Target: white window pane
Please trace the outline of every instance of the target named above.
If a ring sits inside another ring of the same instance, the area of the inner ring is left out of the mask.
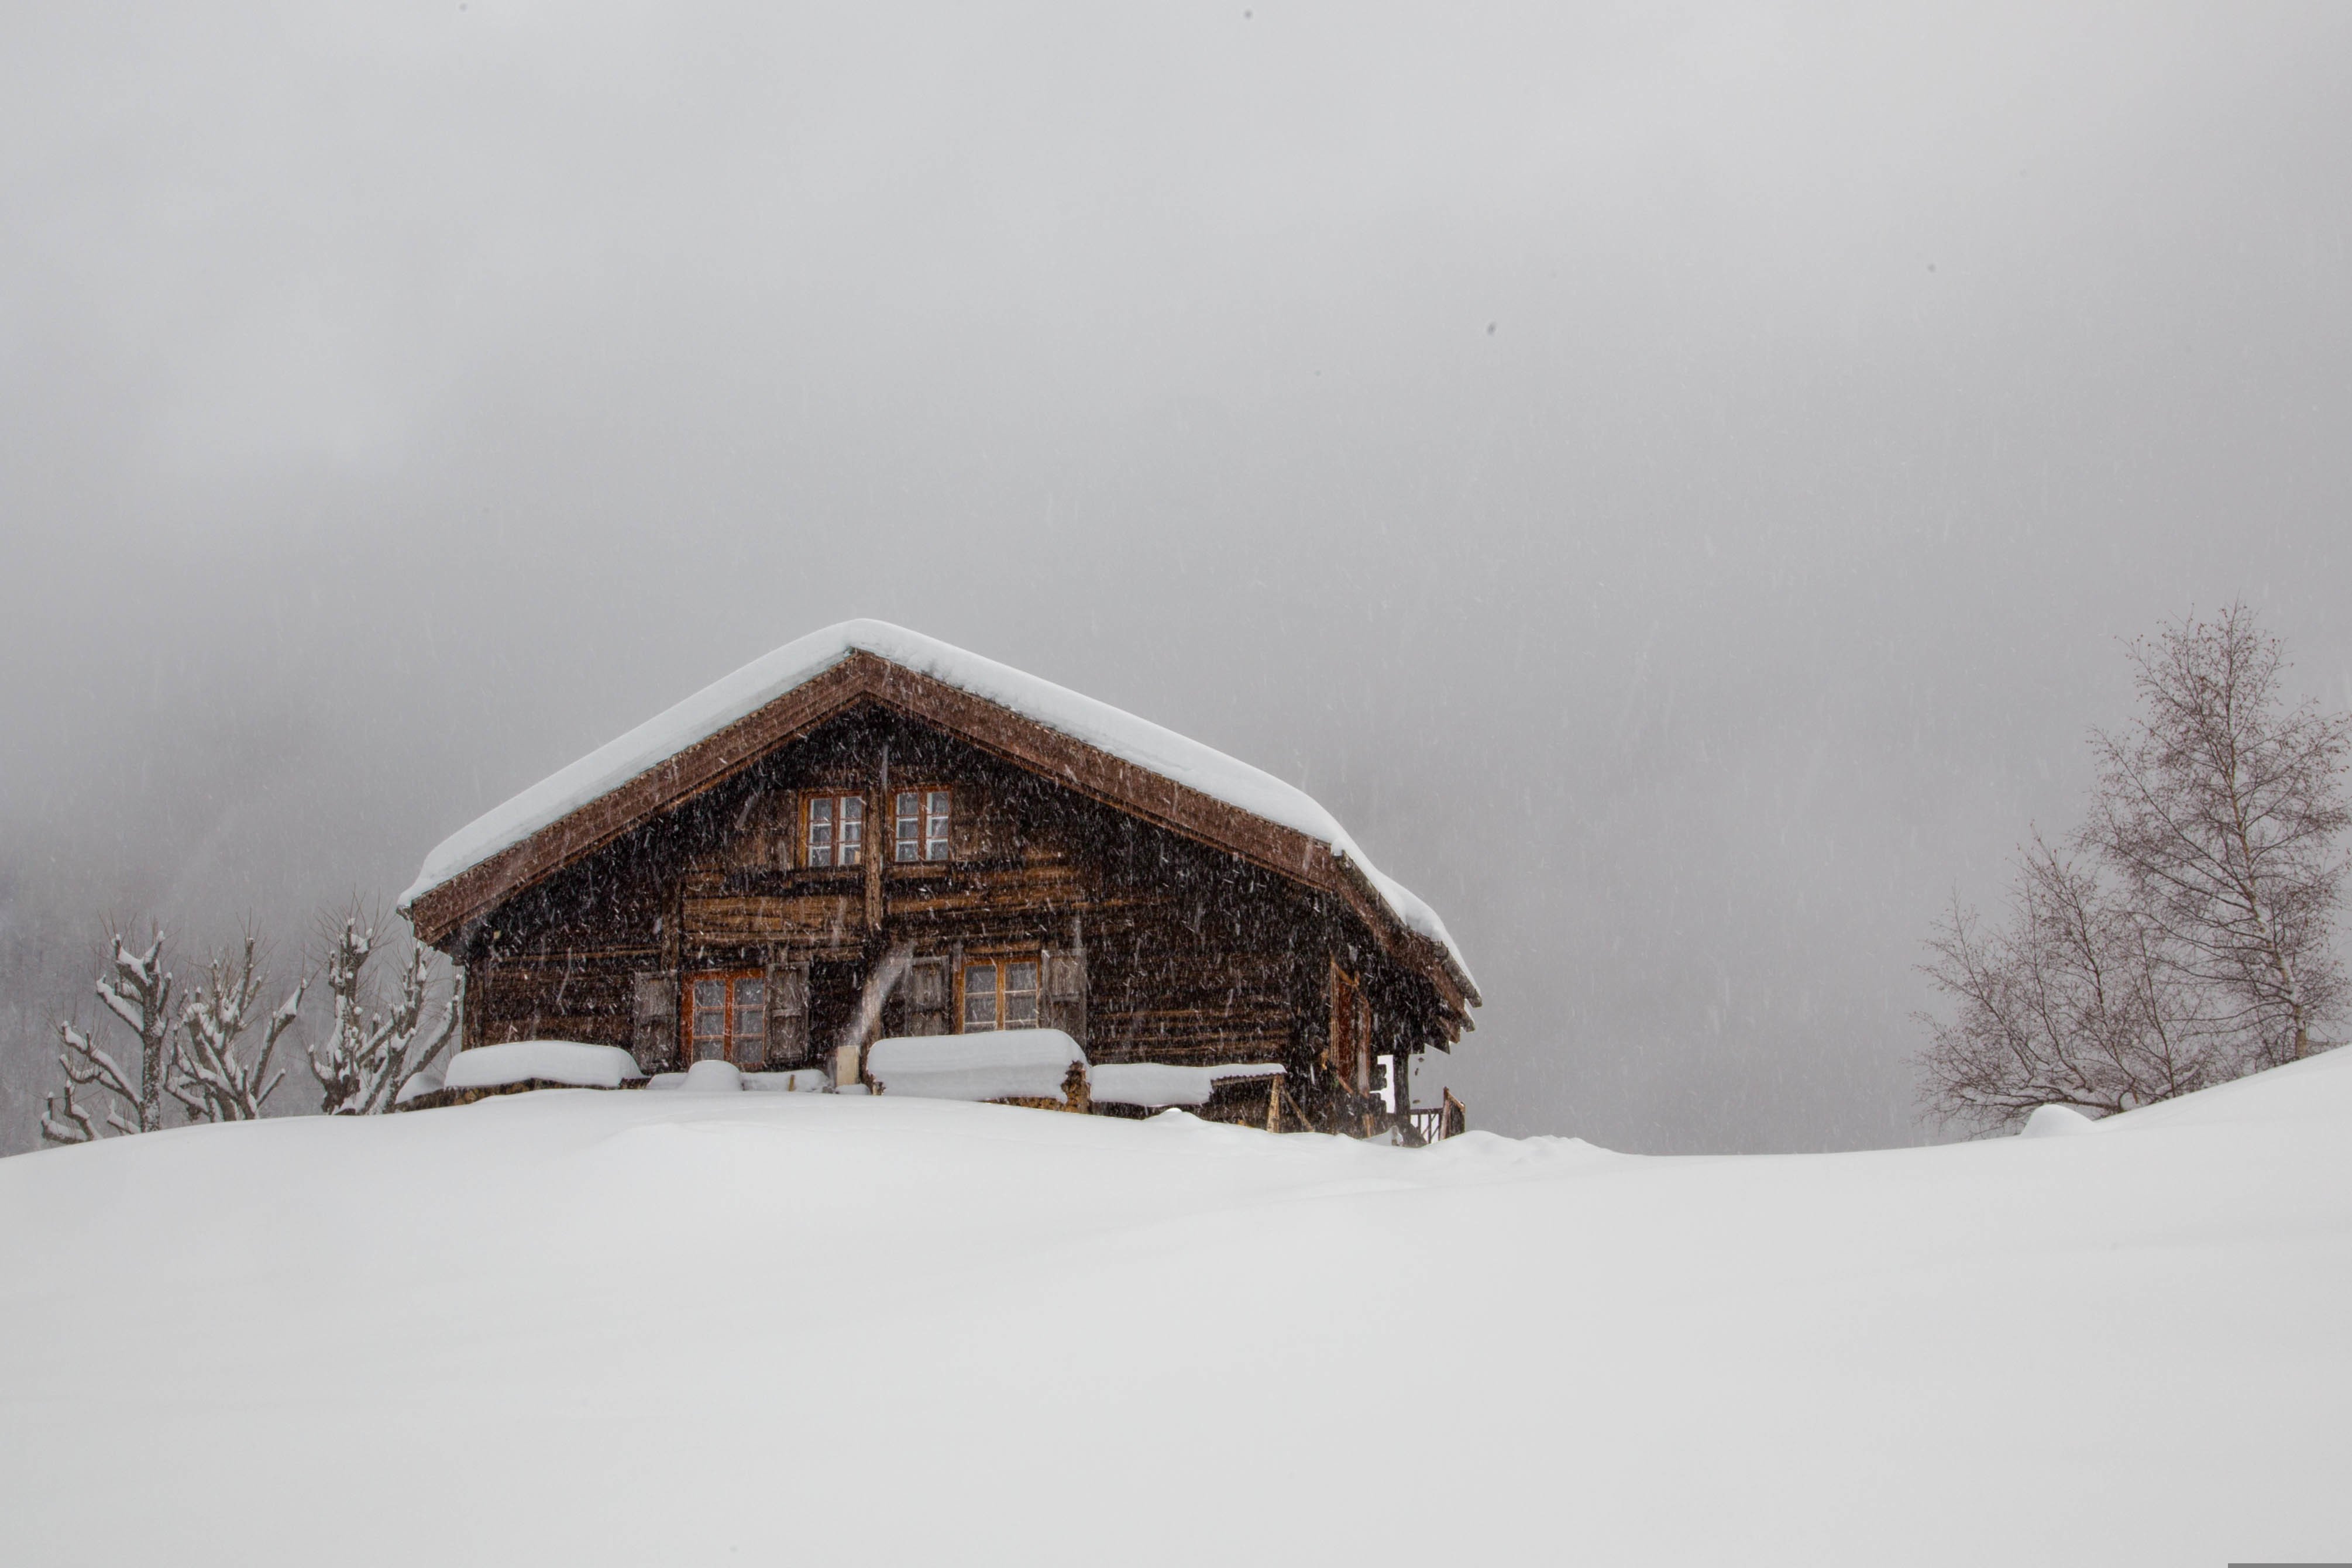
[[[1004,986],[1007,991],[1025,991],[1033,993],[1037,989],[1037,977],[1038,966],[1034,963],[1015,963],[1005,965]]]
[[[917,792],[899,792],[896,797],[896,815],[903,821],[916,816],[919,796]]]
[[[965,973],[964,1027],[968,1030],[994,1028],[996,1017],[996,973],[993,964],[967,965]]]
[[[806,850],[806,862],[810,867],[827,868],[834,864],[834,829],[833,826],[834,802],[830,797],[812,798],[809,804]]]
[[[734,984],[734,1002],[738,1008],[763,1008],[765,1005],[765,982],[763,977],[746,977],[737,979]]]
[[[845,829],[854,824],[862,822],[864,802],[860,797],[845,796],[839,800],[839,816]]]
[[[1037,997],[1035,992],[1015,993],[1008,991],[1004,999],[1004,1026],[1008,1028],[1034,1026],[1037,1021]]]
[[[722,979],[696,979],[693,987],[693,1001],[697,1011],[722,1008],[725,1001],[725,984]]]

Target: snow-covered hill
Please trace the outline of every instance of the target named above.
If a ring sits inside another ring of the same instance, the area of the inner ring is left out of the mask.
[[[1418,1152],[1213,1127],[1173,1114],[1147,1124],[893,1099],[568,1091],[363,1121],[285,1121],[190,1130],[0,1162],[0,1223],[10,1255],[40,1262],[0,1286],[0,1555],[9,1563],[2184,1563],[2352,1556],[2352,1051],[2072,1134],[1884,1153],[1763,1158],[1632,1159],[1570,1142],[1471,1136]]]

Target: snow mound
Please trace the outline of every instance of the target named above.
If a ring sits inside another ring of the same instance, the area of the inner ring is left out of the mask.
[[[1467,966],[1442,921],[1431,907],[1375,867],[1328,810],[1294,785],[1184,736],[1091,698],[908,629],[877,620],[852,620],[811,634],[758,658],[492,809],[433,848],[398,905],[404,911],[425,893],[733,724],[861,650],[934,679],[1216,799],[1325,844],[1359,870],[1403,925],[1442,945],[1465,981]]]
[[[681,1076],[677,1088],[687,1092],[720,1093],[740,1092],[744,1089],[744,1076],[737,1066],[723,1060],[707,1059],[693,1062]]]
[[[1097,1102],[1152,1108],[1202,1105],[1208,1102],[1220,1081],[1278,1078],[1285,1071],[1279,1065],[1267,1063],[1201,1066],[1152,1063],[1095,1064],[1089,1070],[1090,1096]]]
[[[2070,1135],[2091,1131],[2098,1125],[2095,1120],[2070,1107],[2055,1104],[2047,1104],[2035,1108],[2017,1135],[2023,1137],[2044,1137]]]
[[[1084,1053],[1069,1035],[1055,1029],[1025,1029],[971,1034],[891,1037],[877,1041],[866,1054],[866,1075],[880,1093],[933,1099],[981,1101],[1011,1099],[1062,1099],[1069,1068],[1087,1066]]]
[[[614,1047],[562,1040],[532,1040],[482,1046],[460,1051],[451,1062],[442,1088],[451,1089],[502,1087],[536,1080],[582,1087],[609,1089],[646,1077],[630,1053]]]

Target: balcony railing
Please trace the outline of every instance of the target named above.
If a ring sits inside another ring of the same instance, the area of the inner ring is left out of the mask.
[[[1467,1130],[1466,1109],[1449,1090],[1444,1090],[1441,1106],[1409,1110],[1385,1117],[1388,1124],[1399,1131],[1407,1146],[1423,1146],[1457,1135]]]

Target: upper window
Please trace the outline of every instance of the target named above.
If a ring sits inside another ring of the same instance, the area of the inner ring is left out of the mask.
[[[765,974],[757,971],[725,971],[693,973],[687,988],[688,1034],[692,1043],[691,1058],[754,1062],[764,1059],[767,1030],[767,1001]]]
[[[856,795],[823,795],[808,796],[804,805],[804,864],[812,868],[855,867],[862,862],[864,799]]]
[[[1034,1027],[1038,1022],[1040,963],[1034,957],[967,961],[962,971],[962,1027],[964,1032]]]
[[[919,861],[944,861],[950,858],[950,792],[945,789],[903,790],[896,794],[895,860],[901,863]]]

